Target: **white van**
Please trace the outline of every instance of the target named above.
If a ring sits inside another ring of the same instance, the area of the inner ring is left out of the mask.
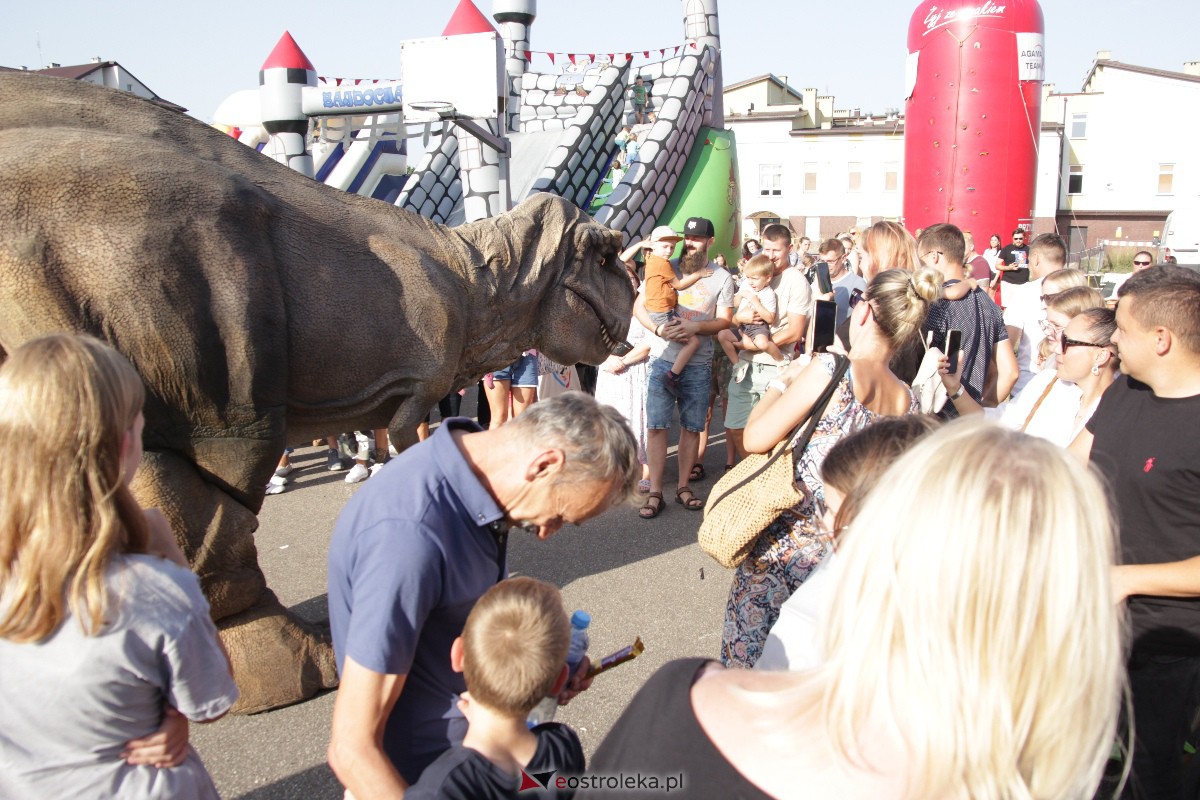
[[[1180,265],[1200,266],[1200,207],[1190,209],[1173,211],[1166,219],[1161,246],[1164,255],[1174,255]]]

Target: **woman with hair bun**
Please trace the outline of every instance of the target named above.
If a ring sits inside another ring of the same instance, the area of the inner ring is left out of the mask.
[[[143,384],[130,363],[112,348],[91,337],[59,334],[36,338],[15,349],[0,368],[0,451],[11,456],[0,461],[0,648],[0,766],[0,797],[218,798],[214,785],[195,751],[187,745],[185,718],[204,723],[221,717],[238,696],[203,594],[161,512],[140,508],[128,487],[142,457]]]
[[[761,654],[762,647],[784,601],[804,581],[820,561],[824,551],[817,526],[824,511],[823,486],[818,475],[825,454],[840,439],[882,417],[916,413],[919,407],[910,386],[895,376],[889,366],[896,351],[918,337],[933,302],[941,297],[941,275],[925,267],[915,273],[895,268],[877,274],[851,310],[849,329],[849,364],[804,451],[794,453],[795,481],[805,498],[795,507],[785,512],[761,533],[747,558],[737,567],[727,604],[722,644],[722,661],[728,666],[752,667]],[[768,453],[805,418],[834,375],[837,361],[832,354],[818,353],[806,362],[797,361],[772,382],[752,412],[743,434],[747,452]]]
[[[871,490],[837,552],[826,619],[817,638],[821,665],[805,671],[724,670],[702,658],[669,662],[646,682],[589,761],[591,774],[683,775],[693,794],[718,798],[1024,798],[1028,800],[1089,800],[1094,797],[1116,735],[1123,690],[1122,612],[1114,602],[1112,578],[1116,526],[1100,479],[1047,441],[975,420],[952,421],[919,441],[889,468]],[[584,788],[576,797],[618,796]]]

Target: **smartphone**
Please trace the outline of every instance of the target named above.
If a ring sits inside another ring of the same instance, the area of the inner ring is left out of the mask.
[[[961,348],[961,331],[957,329],[951,329],[946,332],[944,344],[945,344],[943,352],[948,356],[948,368],[951,374],[958,370],[959,353]]]
[[[821,261],[816,264],[816,273],[818,292],[822,294],[833,292],[828,263]]]
[[[837,305],[835,301],[815,300],[814,323],[812,352],[823,352],[835,342],[835,336]]]

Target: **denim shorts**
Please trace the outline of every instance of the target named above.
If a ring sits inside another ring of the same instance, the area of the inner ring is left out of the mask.
[[[707,362],[689,362],[680,377],[680,398],[675,398],[665,387],[666,374],[674,363],[671,359],[655,358],[650,361],[647,382],[646,412],[648,429],[666,429],[670,427],[674,406],[678,403],[681,427],[692,432],[701,432],[705,426],[711,382],[711,364]]]
[[[517,361],[507,367],[492,373],[494,381],[509,381],[513,387],[536,388],[538,384],[538,358],[536,354],[529,354],[520,357]]]

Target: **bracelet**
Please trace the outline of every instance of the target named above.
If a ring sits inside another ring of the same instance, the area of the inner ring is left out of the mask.
[[[951,401],[955,401],[960,398],[961,398],[965,391],[965,384],[960,384],[959,388],[952,394],[948,395],[948,399]]]
[[[779,380],[775,379],[769,381],[766,388],[768,389],[775,389],[781,394],[785,393],[787,388],[786,384]]]
[[[660,323],[654,330],[654,335],[661,338],[660,329],[661,331],[662,326]]]

